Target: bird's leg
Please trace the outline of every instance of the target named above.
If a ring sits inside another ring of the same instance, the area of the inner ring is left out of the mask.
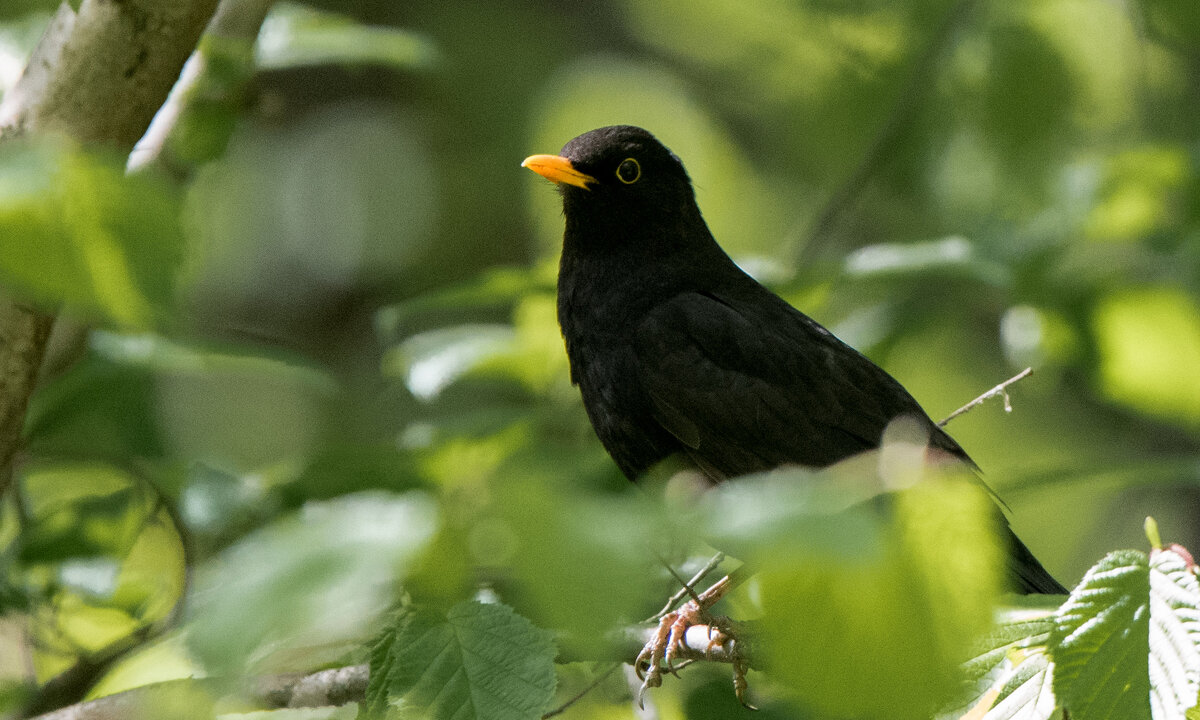
[[[664,559],[660,557],[660,561],[681,583],[681,587],[666,603],[662,609],[646,622],[660,619],[668,613],[686,596],[697,597],[693,588],[725,559],[725,553],[717,552],[688,582],[683,582],[676,574],[670,564]]]
[[[638,699],[641,706],[642,697],[648,688],[662,686],[662,668],[677,675],[675,661],[685,643],[687,628],[697,625],[707,625],[710,629],[706,653],[732,639],[730,633],[721,629],[728,621],[714,622],[707,612],[734,586],[730,576],[725,576],[698,596],[686,582],[685,587],[692,598],[677,609],[661,615],[657,630],[635,659],[634,666],[638,676],[643,682]],[[738,686],[738,667],[735,663],[735,692]],[[744,670],[741,675],[741,683],[745,686]]]
[[[735,658],[732,664],[733,668],[733,683],[736,697],[740,704],[744,707],[751,710],[757,710],[757,708],[746,701],[745,694],[748,687],[746,676],[749,668],[748,663],[737,648],[736,641],[732,641],[735,643],[733,651]]]

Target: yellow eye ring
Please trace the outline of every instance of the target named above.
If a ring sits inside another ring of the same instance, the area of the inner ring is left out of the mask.
[[[641,173],[640,165],[636,159],[632,158],[627,158],[618,165],[615,173],[618,180],[625,184],[632,184],[636,182],[640,179]]]

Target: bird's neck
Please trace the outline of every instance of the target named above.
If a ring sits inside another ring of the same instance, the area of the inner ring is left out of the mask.
[[[717,244],[696,211],[695,217],[669,226],[637,225],[632,232],[628,223],[618,227],[575,224],[568,216],[558,281],[558,309],[560,325],[568,342],[604,343],[618,341],[633,330],[644,315],[658,303],[686,290],[704,290],[720,286],[741,272]]]

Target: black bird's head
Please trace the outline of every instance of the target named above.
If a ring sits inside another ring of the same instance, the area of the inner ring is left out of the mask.
[[[569,243],[574,238],[586,245],[600,244],[610,250],[620,244],[659,245],[710,237],[697,208],[690,179],[680,160],[647,131],[633,126],[622,125],[599,128],[574,138],[563,147],[560,155],[532,155],[521,165],[558,184],[562,196],[567,225],[566,238]]]

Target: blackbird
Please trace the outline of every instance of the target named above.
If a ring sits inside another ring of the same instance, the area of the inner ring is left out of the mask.
[[[689,176],[680,160],[645,129],[610,125],[569,140],[559,155],[533,155],[522,164],[559,185],[566,223],[558,282],[558,317],[566,345],[572,381],[579,386],[588,415],[599,439],[625,475],[634,480],[666,457],[682,453],[714,482],[787,464],[820,468],[879,445],[885,427],[899,416],[915,417],[928,433],[931,448],[975,466],[961,446],[929,418],[912,396],[888,373],[742,271],[716,243],[698,208]],[[1017,538],[1009,533],[1012,589],[1029,593],[1065,592]]]
[[[714,482],[790,464],[820,468],[879,445],[886,426],[903,415],[912,417],[927,430],[931,452],[976,467],[961,446],[929,418],[912,396],[888,373],[742,271],[716,243],[698,208],[689,176],[680,160],[645,129],[610,125],[569,140],[559,155],[531,155],[522,165],[559,185],[566,223],[558,282],[558,317],[566,345],[572,381],[579,386],[586,411],[601,442],[626,476],[634,480],[665,457],[683,455]],[[1066,593],[1006,525],[1011,589],[1027,593]],[[646,660],[657,684],[662,648],[648,648],[634,665]]]

